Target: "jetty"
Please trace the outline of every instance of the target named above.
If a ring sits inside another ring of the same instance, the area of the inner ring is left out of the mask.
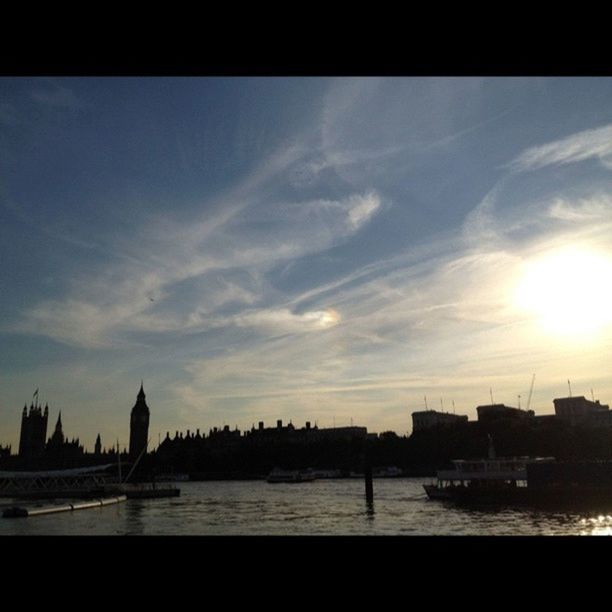
[[[34,471],[0,471],[0,497],[42,499],[67,498],[83,498],[100,497],[105,487],[115,479],[113,473],[109,470],[114,470],[114,465],[108,464],[97,466],[60,470]]]
[[[169,483],[141,482],[135,483],[127,481],[131,473],[124,479],[117,475],[115,464],[70,469],[31,472],[24,471],[0,471],[0,498],[13,498],[39,500],[64,499],[82,499],[87,500],[123,496],[129,499],[135,498],[139,499],[173,497],[180,495],[180,489]]]
[[[120,503],[126,501],[127,495],[120,495],[120,496],[105,498],[74,503],[69,503],[32,507],[30,508],[18,506],[13,506],[5,509],[2,514],[2,518],[22,518],[86,509],[91,509]]]

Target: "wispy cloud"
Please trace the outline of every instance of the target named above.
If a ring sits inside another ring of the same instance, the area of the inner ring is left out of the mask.
[[[250,176],[216,202],[209,203],[203,216],[185,223],[165,215],[137,228],[137,235],[124,236],[107,245],[108,251],[122,255],[102,264],[94,275],[88,270],[72,279],[72,290],[65,300],[47,300],[27,310],[17,327],[19,331],[46,335],[60,341],[81,346],[103,347],[121,344],[130,330],[142,332],[193,331],[228,325],[260,325],[267,322],[279,325],[328,325],[331,321],[328,310],[298,312],[280,308],[265,308],[227,316],[218,310],[229,302],[249,306],[261,299],[270,288],[262,285],[263,273],[272,267],[337,245],[361,229],[381,209],[381,197],[374,191],[348,195],[344,198],[287,202],[274,200],[268,194],[274,183],[301,153],[300,148],[292,147],[270,157]],[[184,291],[187,282],[191,288],[188,307],[182,294],[182,307],[176,308],[179,291]]]
[[[136,355],[133,362],[155,359],[162,376],[168,370],[165,401],[172,418],[193,427],[229,420],[244,428],[253,420],[307,415],[311,419],[352,418],[376,430],[408,428],[410,410],[421,407],[423,394],[454,392],[458,411],[473,410],[474,386],[483,386],[483,403],[488,401],[488,386],[495,386],[496,400],[513,403],[519,378],[527,387],[535,367],[548,369],[539,379],[553,380],[564,367],[589,374],[584,361],[576,365],[577,350],[543,337],[531,318],[515,308],[512,292],[524,266],[540,254],[571,241],[612,252],[612,196],[600,182],[596,187],[556,184],[532,190],[524,188],[525,171],[536,184],[538,169],[596,158],[607,164],[612,151],[612,126],[589,130],[543,145],[526,149],[509,163],[503,176],[492,188],[490,175],[477,178],[484,187],[460,210],[471,208],[452,228],[448,222],[438,234],[415,234],[412,244],[352,262],[354,241],[364,235],[364,244],[390,237],[389,218],[404,223],[430,212],[417,208],[432,202],[431,193],[421,184],[419,193],[430,196],[411,200],[402,172],[409,167],[414,181],[421,165],[430,176],[448,167],[427,167],[420,154],[432,159],[438,147],[460,144],[462,138],[508,113],[490,113],[490,119],[478,123],[471,114],[455,120],[456,103],[467,90],[479,92],[481,81],[448,86],[437,81],[390,83],[380,78],[335,82],[324,101],[320,122],[309,137],[279,149],[227,190],[181,210],[181,217],[170,212],[140,218],[115,235],[96,234],[96,257],[66,267],[67,294],[30,305],[10,331],[43,335],[73,346],[117,350],[112,356]],[[38,92],[38,103],[68,107],[72,96],[48,84]],[[457,186],[476,162],[473,148],[460,163]],[[69,234],[71,245],[88,248],[91,243],[76,232]],[[376,221],[389,232],[375,237],[366,235]],[[437,214],[457,204],[448,194],[449,202],[435,202]],[[129,201],[121,207],[134,213]],[[392,176],[393,182],[372,180]]]
[[[202,416],[232,397],[239,403],[232,412],[239,421],[266,415],[302,414],[295,406],[304,406],[303,413],[329,419],[332,407],[336,414],[352,415],[362,401],[369,409],[361,412],[362,421],[380,428],[397,417],[396,409],[409,410],[424,393],[455,394],[461,411],[471,413],[473,406],[461,405],[461,397],[469,397],[479,385],[483,387],[483,404],[490,384],[495,387],[498,400],[511,404],[516,400],[516,381],[538,367],[541,374],[543,359],[552,375],[556,368],[567,368],[574,357],[567,348],[544,338],[530,320],[517,312],[513,300],[514,284],[520,274],[522,264],[541,249],[553,248],[560,242],[554,227],[548,236],[540,235],[516,250],[493,250],[486,246],[478,251],[468,244],[452,255],[378,271],[374,278],[360,277],[356,284],[340,283],[319,293],[307,293],[313,311],[325,304],[339,313],[338,323],[319,333],[307,333],[302,320],[275,329],[285,335],[250,343],[228,353],[193,360],[188,367],[192,380],[181,385],[183,394],[187,388],[196,408],[206,396],[208,405]],[[290,317],[289,312],[260,313],[246,324],[272,323],[273,314]],[[606,241],[607,229],[603,227],[598,239]],[[550,409],[548,404],[537,409]]]
[[[612,125],[607,125],[599,128],[586,130],[556,141],[527,149],[508,164],[510,169],[517,171],[535,170],[549,165],[574,163],[595,157],[605,160],[609,163],[609,159],[612,154]]]
[[[548,212],[551,218],[571,222],[595,221],[599,219],[610,219],[612,212],[612,194],[601,193],[596,195],[585,198],[581,198],[576,201],[571,201],[558,197],[549,205]]]

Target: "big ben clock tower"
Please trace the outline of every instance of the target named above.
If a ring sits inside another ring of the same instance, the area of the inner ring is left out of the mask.
[[[131,460],[136,460],[144,449],[146,450],[148,438],[149,419],[150,413],[145,400],[145,395],[142,381],[141,387],[137,396],[137,400],[131,412],[129,453]]]

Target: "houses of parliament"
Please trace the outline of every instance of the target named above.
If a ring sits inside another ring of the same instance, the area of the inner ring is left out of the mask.
[[[78,438],[68,439],[63,430],[61,411],[59,412],[53,433],[47,440],[49,413],[49,405],[45,404],[44,409],[38,402],[38,389],[29,406],[24,405],[21,417],[21,425],[18,454],[16,457],[11,457],[10,447],[0,448],[0,458],[11,460],[17,466],[29,469],[59,469],[108,461],[109,463],[115,461],[120,450],[118,446],[103,450],[100,434],[97,435],[93,453],[86,453]],[[150,411],[147,405],[142,381],[135,403],[131,411],[130,426],[129,451],[121,453],[128,461],[137,459],[147,447]]]

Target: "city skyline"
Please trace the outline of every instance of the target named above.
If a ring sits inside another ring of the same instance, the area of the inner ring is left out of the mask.
[[[61,410],[67,432],[91,449],[97,434],[110,442],[129,431],[129,410],[143,378],[150,408],[152,447],[160,433],[236,425],[243,430],[260,421],[318,422],[321,428],[354,422],[374,431],[411,432],[411,412],[428,408],[476,417],[476,407],[491,400],[513,406],[527,398],[533,373],[537,373],[530,407],[538,414],[553,414],[553,398],[566,396],[570,378],[574,395],[594,396],[607,404],[612,398],[612,382],[605,367],[612,345],[612,243],[612,111],[610,78],[165,78],[0,78],[0,248],[2,253],[0,339],[0,444],[18,445],[21,409],[37,387],[55,415]]]

